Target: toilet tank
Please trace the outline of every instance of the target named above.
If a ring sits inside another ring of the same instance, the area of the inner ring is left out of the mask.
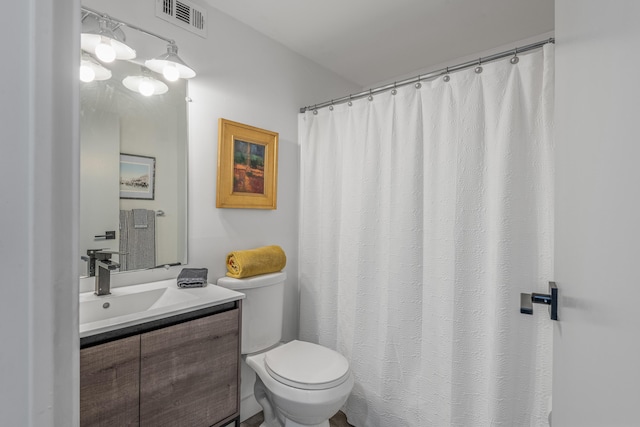
[[[274,273],[239,279],[224,277],[218,279],[217,285],[240,292],[246,296],[242,303],[242,327],[241,350],[242,354],[247,354],[259,352],[276,344],[281,340],[282,334],[284,303],[284,284],[286,277],[286,272]]]

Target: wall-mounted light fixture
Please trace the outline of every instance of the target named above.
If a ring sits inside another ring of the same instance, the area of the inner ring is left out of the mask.
[[[106,64],[116,60],[133,60],[136,56],[136,51],[126,44],[126,36],[122,28],[131,29],[161,40],[167,43],[167,52],[155,58],[144,61],[145,67],[160,74],[168,81],[173,81],[195,77],[196,72],[183,61],[177,54],[178,48],[175,41],[156,34],[89,8],[82,6],[82,21],[81,48],[84,52],[81,62],[80,79],[84,82],[109,79],[112,72],[96,61],[94,57]],[[122,80],[126,87],[147,96],[165,93],[168,89],[167,85],[155,78],[146,70],[142,76],[130,76]]]

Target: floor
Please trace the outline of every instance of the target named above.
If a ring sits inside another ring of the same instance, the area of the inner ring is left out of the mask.
[[[330,419],[330,427],[355,427],[347,422],[347,419],[344,413],[340,411]],[[263,416],[262,411],[254,416],[246,420],[240,424],[240,427],[259,427],[263,420]]]

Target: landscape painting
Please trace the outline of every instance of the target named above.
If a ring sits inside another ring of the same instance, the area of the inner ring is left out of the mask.
[[[233,192],[238,192],[256,194],[264,194],[264,175],[265,153],[265,146],[260,144],[234,139],[234,169]]]
[[[219,126],[218,143],[218,165],[216,192],[216,207],[220,208],[245,209],[266,209],[275,210],[277,206],[278,135],[279,133],[220,118],[218,122]]]
[[[120,154],[120,198],[125,199],[141,199],[154,200],[155,161],[155,157],[140,156],[125,154]]]

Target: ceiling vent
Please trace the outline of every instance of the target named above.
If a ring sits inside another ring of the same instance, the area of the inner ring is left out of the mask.
[[[182,0],[156,0],[156,16],[164,20],[205,38],[207,37],[207,31],[206,26],[207,14],[205,9],[188,1]]]

